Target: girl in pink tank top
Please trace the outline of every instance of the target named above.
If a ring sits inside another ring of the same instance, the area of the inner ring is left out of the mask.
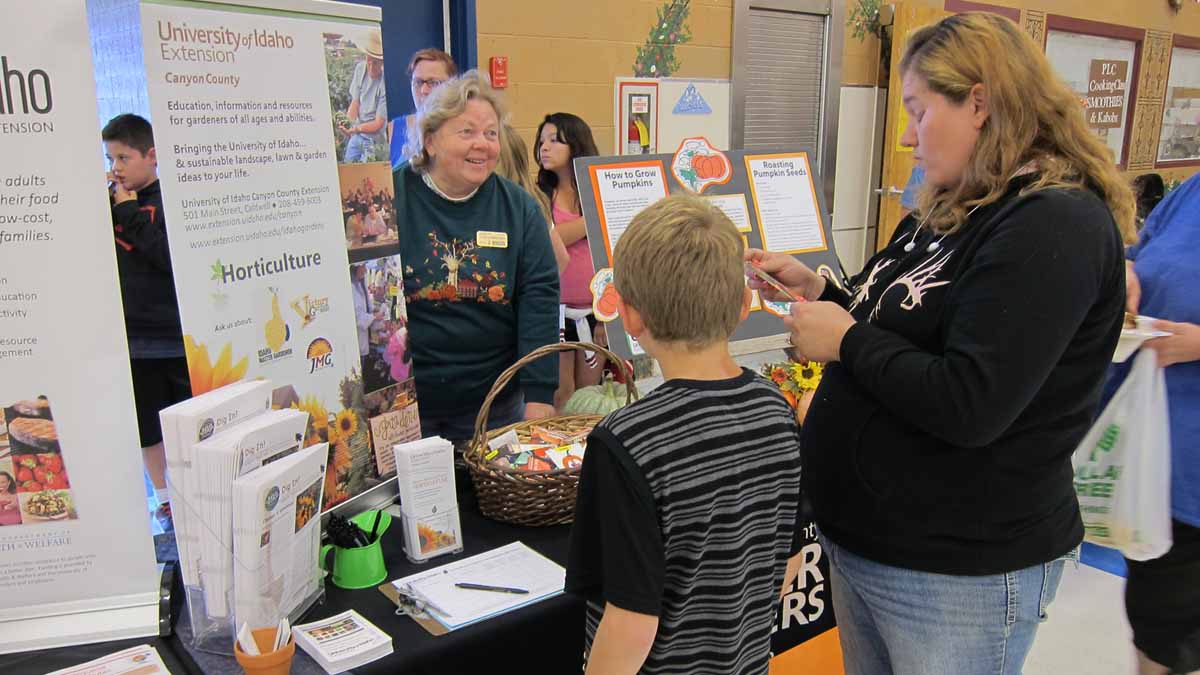
[[[580,117],[567,113],[554,113],[546,116],[539,126],[535,143],[534,154],[540,168],[537,179],[539,189],[550,199],[555,229],[566,246],[570,260],[560,279],[561,303],[571,309],[587,309],[592,305],[590,282],[594,274],[573,166],[575,158],[599,155],[589,126]],[[577,388],[599,383],[603,370],[594,357],[587,359],[582,352],[560,353],[560,382],[555,404],[561,408]],[[581,339],[574,324],[570,321],[563,327],[568,339]],[[601,325],[593,329],[592,339],[603,344],[603,329]],[[594,319],[588,315],[587,322],[596,327]]]

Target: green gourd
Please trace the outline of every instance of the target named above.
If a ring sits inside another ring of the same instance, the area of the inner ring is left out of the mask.
[[[607,379],[604,383],[579,389],[571,397],[565,405],[563,411],[563,415],[580,415],[589,414],[606,415],[624,406],[626,402],[626,386]]]

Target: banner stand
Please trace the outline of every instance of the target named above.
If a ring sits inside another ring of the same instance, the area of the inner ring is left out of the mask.
[[[9,159],[0,183],[0,406],[0,654],[160,634],[161,585],[147,511],[126,334],[124,329],[115,242],[102,158],[93,65],[84,0],[44,0],[35,11],[14,14],[0,25],[4,76],[0,151]]]
[[[29,616],[19,616],[0,622],[0,633],[6,637],[0,644],[0,654],[55,648],[73,645],[160,635],[160,618],[163,606],[167,608],[165,616],[169,617],[170,591],[168,586],[165,590],[156,590],[132,595],[114,596],[57,605],[50,614],[45,613],[45,606],[30,607]]]

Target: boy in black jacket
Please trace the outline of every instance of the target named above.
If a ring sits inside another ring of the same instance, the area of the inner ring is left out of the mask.
[[[143,460],[161,505],[159,516],[168,527],[170,510],[167,502],[164,452],[158,414],[161,409],[190,397],[191,393],[157,172],[157,160],[151,124],[141,116],[125,114],[113,118],[101,131],[111,169],[108,175],[115,242]]]

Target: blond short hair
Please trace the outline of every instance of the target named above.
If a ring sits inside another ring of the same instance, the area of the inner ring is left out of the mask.
[[[663,199],[640,212],[622,235],[614,252],[614,283],[624,301],[640,312],[647,329],[656,340],[683,344],[694,351],[728,339],[739,325],[745,286],[742,238],[729,218],[706,199],[688,195],[675,195]]]
[[[451,79],[434,89],[426,98],[418,111],[415,133],[409,134],[403,151],[413,169],[423,174],[429,169],[431,159],[424,149],[424,139],[435,133],[448,121],[464,113],[470,100],[477,99],[490,105],[495,112],[500,123],[501,147],[504,143],[504,129],[507,119],[507,109],[499,93],[492,88],[486,75],[477,70],[471,70]]]

